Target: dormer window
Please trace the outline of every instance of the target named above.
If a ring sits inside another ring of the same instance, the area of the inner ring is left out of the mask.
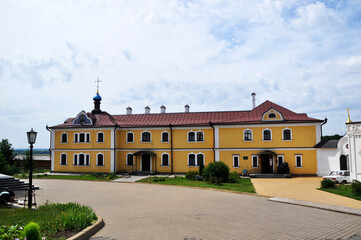
[[[87,115],[85,111],[81,111],[73,121],[73,125],[92,125],[92,121]]]
[[[270,119],[275,118],[276,118],[276,114],[274,113],[270,113],[268,116]]]

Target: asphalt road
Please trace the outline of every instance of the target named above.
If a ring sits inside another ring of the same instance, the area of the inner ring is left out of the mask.
[[[73,201],[92,206],[96,213],[104,219],[106,226],[92,238],[97,240],[104,239],[185,239],[189,240],[204,239],[358,239],[361,235],[361,217],[317,209],[268,201],[266,198],[254,196],[210,190],[195,189],[182,187],[129,183],[98,182],[63,180],[46,180],[34,179],[35,184],[44,189],[37,192],[37,203],[43,203],[47,200],[54,202],[66,202]]]

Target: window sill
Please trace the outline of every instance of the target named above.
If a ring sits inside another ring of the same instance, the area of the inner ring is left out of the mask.
[[[243,142],[253,142],[253,140],[243,140]]]
[[[99,144],[104,144],[106,142],[102,141],[104,142],[97,142],[99,141],[95,142]]]
[[[200,166],[190,165],[186,165],[189,167],[198,167]]]
[[[263,140],[263,142],[272,142],[272,140]]]
[[[62,144],[68,144],[68,142],[59,142]]]
[[[161,143],[169,143],[169,141],[161,141]]]
[[[233,168],[238,168],[239,170],[239,166],[233,166]]]
[[[170,165],[161,165],[161,167],[170,167]]]
[[[126,165],[126,167],[133,167],[135,165]]]
[[[139,143],[151,143],[151,141],[147,142],[149,141],[142,141]]]
[[[297,166],[299,167],[296,166],[295,168],[303,168],[303,166]]]
[[[60,164],[60,166],[67,166],[67,163],[66,165]]]
[[[252,168],[260,168],[257,166],[252,166]]]
[[[73,165],[73,167],[90,167],[90,165]]]
[[[282,141],[293,141],[293,139],[282,139]]]
[[[127,141],[126,143],[134,143],[134,141],[130,142]]]

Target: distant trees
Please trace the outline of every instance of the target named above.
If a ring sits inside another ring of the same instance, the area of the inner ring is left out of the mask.
[[[322,136],[322,139],[320,140],[338,140],[342,138],[343,136],[336,134],[332,135],[330,135]]]

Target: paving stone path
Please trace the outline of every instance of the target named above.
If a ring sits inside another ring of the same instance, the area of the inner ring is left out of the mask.
[[[101,240],[132,239],[185,239],[189,240],[210,239],[358,239],[361,235],[361,217],[317,209],[269,201],[265,198],[211,190],[205,190],[170,186],[129,183],[79,181],[64,180],[38,180],[33,182],[44,189],[37,192],[37,200],[39,204],[48,200],[55,202],[64,202],[73,201],[92,206],[96,211],[98,215],[102,216],[106,224],[104,228],[91,239]]]

